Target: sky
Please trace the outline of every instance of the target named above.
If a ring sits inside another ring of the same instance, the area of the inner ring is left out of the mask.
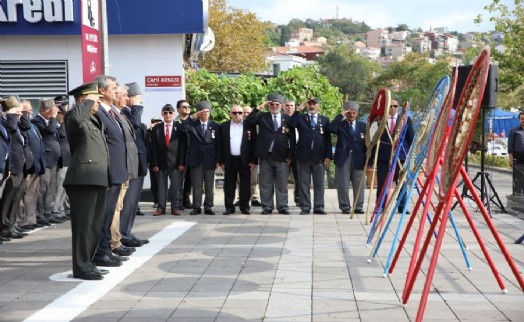
[[[426,31],[436,27],[448,27],[448,31],[466,32],[471,31],[483,32],[493,30],[493,24],[489,22],[489,14],[483,7],[493,2],[490,0],[441,0],[437,1],[419,0],[319,0],[228,0],[229,5],[236,8],[248,10],[255,13],[262,21],[271,21],[278,24],[287,24],[291,19],[296,18],[303,20],[310,18],[315,20],[336,17],[338,5],[338,18],[350,18],[355,21],[363,21],[372,28],[395,27],[399,24],[406,24],[411,29],[421,28]],[[475,24],[474,20],[478,14],[483,14],[484,22],[480,25]],[[502,3],[511,4],[512,0],[501,0]]]

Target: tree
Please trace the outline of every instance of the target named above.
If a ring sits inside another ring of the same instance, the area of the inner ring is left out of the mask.
[[[372,79],[375,73],[380,72],[380,66],[378,63],[371,61],[364,57],[355,53],[352,49],[345,47],[337,47],[319,58],[320,72],[328,78],[331,84],[338,87],[342,94],[346,95],[352,100],[360,100],[367,88],[368,84]]]
[[[515,90],[524,84],[524,0],[512,0],[513,4],[512,8],[498,0],[493,0],[493,3],[484,7],[492,16],[488,19],[495,24],[495,31],[504,34],[503,44],[506,49],[502,52],[498,52],[492,48],[492,55],[494,59],[499,65],[499,92],[508,93]],[[482,15],[479,15],[476,20],[477,24],[482,21]]]
[[[385,86],[391,89],[393,96],[403,101],[411,101],[411,108],[416,111],[421,110],[425,107],[426,103],[439,79],[446,75],[451,75],[450,65],[447,60],[441,59],[437,60],[435,64],[429,63],[427,54],[412,53],[407,55],[403,61],[391,63],[382,73],[371,82],[371,87],[375,93],[380,87]]]
[[[264,25],[257,17],[254,13],[229,7],[226,0],[210,0],[209,5],[209,25],[215,33],[216,43],[214,48],[203,56],[201,65],[209,70],[224,72],[258,72],[266,69],[265,54],[267,50],[266,44],[267,40],[266,29]]]

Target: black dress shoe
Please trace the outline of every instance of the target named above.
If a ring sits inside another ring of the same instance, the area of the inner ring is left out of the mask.
[[[34,229],[38,228],[42,228],[47,226],[42,224],[37,223],[33,225]]]
[[[137,209],[136,216],[145,216],[145,213],[139,210],[138,211]]]
[[[237,201],[234,203],[235,204],[233,205],[238,207],[239,205],[239,201]]]
[[[319,214],[324,215],[328,214],[323,210],[316,210],[315,209],[314,214]]]
[[[233,209],[225,209],[227,210],[223,212],[223,215],[227,215],[234,214],[235,212],[235,210]]]
[[[245,215],[250,215],[251,213],[249,209],[240,209],[241,213]]]
[[[193,209],[190,213],[190,215],[197,215],[201,214],[201,209]]]
[[[119,246],[121,247],[125,250],[127,251],[134,252],[136,251],[136,248],[132,247],[128,247],[124,245]]]
[[[361,209],[356,209],[355,212],[355,214],[364,214],[364,211]]]
[[[121,262],[128,261],[129,259],[129,257],[116,255],[114,254],[113,253],[110,257],[109,255],[110,259],[111,259],[115,261],[119,261]]]
[[[300,213],[300,215],[307,215],[311,212],[303,210],[302,210]]]
[[[6,242],[11,241],[11,238],[5,236],[0,234],[0,241],[2,242]]]
[[[109,272],[109,270],[104,269],[100,269],[96,268],[95,270],[94,268],[94,272],[95,272],[101,275],[107,275]]]
[[[183,208],[187,209],[191,209],[193,208],[193,204],[192,203],[188,201],[184,201],[182,205],[183,207]]]
[[[114,249],[113,248],[112,252],[117,255],[122,256],[129,256],[133,253],[132,252],[125,249],[126,248],[119,247]]]
[[[351,212],[351,211],[347,209],[343,209],[345,210],[342,210],[342,214],[350,214]]]
[[[137,240],[133,239],[128,239],[124,240],[121,240],[121,242],[124,246],[129,247],[139,247],[143,245],[142,243]]]
[[[53,217],[52,217],[48,219],[48,222],[52,224],[58,224],[63,223],[63,220]]]
[[[37,218],[37,224],[39,224],[45,226],[51,226],[51,224],[47,219],[43,218],[39,218],[38,220]]]
[[[151,242],[147,239],[140,239],[136,238],[138,239],[134,239],[139,242],[143,245],[145,244],[149,244]]]
[[[264,209],[261,213],[262,215],[271,214],[272,212],[272,210],[270,209]]]
[[[85,280],[102,280],[103,278],[103,276],[97,272],[95,271],[90,271],[92,272],[77,275],[73,275],[74,278],[77,278]]]
[[[113,260],[112,258],[108,256],[104,256],[104,257],[96,259],[95,257],[94,263],[96,266],[109,267],[117,267],[122,265],[122,262],[117,260]]]
[[[5,237],[12,239],[20,239],[24,237],[22,234],[19,234],[12,231],[10,231],[2,233],[2,236]],[[26,233],[25,235],[27,235]]]
[[[252,200],[251,202],[251,206],[257,207],[261,207],[263,205],[259,202],[261,201],[256,200]]]
[[[206,215],[215,215],[215,212],[211,209],[205,209],[204,212]]]
[[[290,214],[289,210],[285,209],[284,210],[280,210],[279,212],[280,214],[289,215]]]

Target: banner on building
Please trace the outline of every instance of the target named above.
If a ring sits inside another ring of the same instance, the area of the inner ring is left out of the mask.
[[[100,18],[100,0],[81,0],[81,18],[82,16],[81,33],[82,59],[83,81],[84,83],[93,81],[95,77],[103,74],[103,65],[102,67],[103,56]]]

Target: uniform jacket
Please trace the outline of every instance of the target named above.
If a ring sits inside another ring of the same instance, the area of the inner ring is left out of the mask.
[[[354,169],[359,170],[363,170],[364,168],[367,148],[365,142],[366,123],[356,120],[355,121],[355,130],[352,138],[349,133],[349,123],[342,114],[338,114],[328,127],[329,131],[337,136],[337,141],[334,159],[334,163],[337,165],[343,165],[349,157],[351,152],[352,158],[352,164]]]
[[[172,121],[173,126],[170,129],[171,132],[169,140],[169,146],[166,146],[165,133],[166,127],[164,122],[161,122],[153,127],[151,134],[151,167],[158,167],[162,170],[167,170],[171,172],[178,169],[178,166],[186,164],[187,142],[186,135],[181,124]]]
[[[295,129],[291,127],[289,123],[290,119],[288,115],[282,113],[280,127],[275,131],[273,123],[272,112],[260,112],[256,107],[247,117],[244,122],[252,126],[258,125],[258,132],[255,153],[256,157],[263,160],[269,158],[269,149],[273,141],[274,143],[271,155],[272,158],[279,161],[285,161],[288,159],[293,159],[295,155],[295,148],[296,140]]]
[[[11,137],[7,128],[4,126],[3,122],[0,122],[0,173],[4,174],[4,179],[9,169],[9,159],[8,161],[9,153],[9,148],[11,140]]]
[[[219,160],[220,148],[219,142],[220,138],[220,125],[214,121],[208,120],[207,123],[207,129],[206,133],[202,133],[202,124],[199,119],[195,120],[189,118],[183,122],[183,130],[189,138],[189,144],[187,160],[187,165],[190,167],[197,167],[203,164],[206,170],[212,170],[216,169],[216,164]]]
[[[65,122],[68,140],[71,152],[71,161],[68,168],[63,186],[88,185],[108,187],[110,185],[109,164],[109,153],[104,132],[104,125],[97,114],[93,115],[90,112],[94,102],[89,100],[85,100],[66,113],[65,118]]]
[[[105,135],[110,157],[109,169],[111,184],[117,185],[123,183],[128,180],[127,162],[126,155],[126,147],[122,129],[117,121],[100,105],[96,114],[103,123]],[[67,122],[66,124],[66,131],[67,129]]]
[[[295,111],[290,120],[289,125],[297,129],[299,136],[296,151],[296,160],[301,161],[305,161],[312,160],[316,162],[323,162],[325,158],[332,159],[332,151],[331,134],[328,129],[329,125],[329,121],[328,118],[317,113],[316,121],[316,125],[313,130],[310,125],[309,114],[303,114]]]
[[[43,117],[37,114],[31,121],[38,130],[41,136],[44,143],[45,148],[45,152],[46,168],[50,168],[54,167],[57,163],[61,155],[60,145],[59,140],[57,123],[55,118],[51,118],[47,123]]]
[[[241,164],[244,167],[249,167],[250,163],[257,164],[257,159],[255,156],[255,143],[257,139],[256,127],[252,125],[248,125],[244,121],[242,139],[240,148]],[[221,140],[220,145],[220,150],[219,163],[225,164],[226,168],[231,165],[231,136],[230,131],[231,125],[231,121],[226,121],[220,125],[220,136]]]

